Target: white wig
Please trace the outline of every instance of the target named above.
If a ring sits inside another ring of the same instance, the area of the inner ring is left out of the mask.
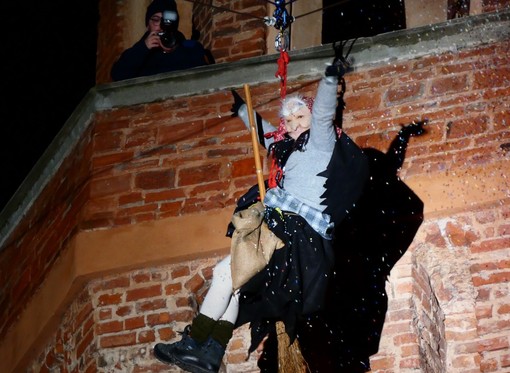
[[[311,112],[311,109],[303,97],[298,95],[294,95],[283,99],[280,112],[280,117],[286,117],[298,111],[304,107],[308,108]]]

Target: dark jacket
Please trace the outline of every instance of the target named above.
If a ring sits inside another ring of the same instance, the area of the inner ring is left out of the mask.
[[[145,43],[146,34],[130,48],[125,50],[111,68],[111,77],[115,81],[179,70],[183,70],[205,65],[209,63],[203,46],[200,42],[193,40],[185,40],[182,34],[181,40],[176,49],[169,53],[165,53],[159,48],[148,49]]]

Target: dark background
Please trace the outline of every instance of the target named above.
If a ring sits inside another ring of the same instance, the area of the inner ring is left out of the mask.
[[[0,179],[0,210],[4,207],[68,118],[86,94],[95,84],[96,52],[98,16],[98,0],[77,1],[51,0],[9,0],[0,3],[2,45],[1,60],[2,67],[0,109],[0,164],[2,177]]]
[[[5,45],[2,49],[2,97],[0,101],[0,164],[2,175],[0,186],[0,210],[4,207],[82,99],[95,84],[98,17],[98,0],[73,1],[55,0],[24,0],[18,1],[0,2],[2,35]],[[325,0],[323,16],[323,44],[365,36],[370,36],[385,32],[405,28],[405,17],[404,6],[400,0],[352,0],[348,1]]]
[[[322,42],[326,44],[337,41],[353,39],[359,37],[368,37],[383,33],[402,29],[406,29],[405,9],[403,0],[352,0],[348,1],[336,0],[323,0],[323,6],[324,10],[323,17]]]

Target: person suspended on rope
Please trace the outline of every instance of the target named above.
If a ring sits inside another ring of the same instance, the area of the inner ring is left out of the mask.
[[[345,68],[338,64],[326,67],[325,75],[321,80],[315,98],[293,95],[282,100],[280,114],[282,119],[277,130],[267,122],[262,122],[263,129],[260,138],[273,161],[273,166],[264,200],[264,219],[271,231],[283,241],[284,246],[275,252],[266,266],[233,293],[232,273],[237,269],[231,267],[231,255],[226,257],[215,266],[211,286],[197,315],[183,333],[180,341],[171,344],[159,343],[154,346],[154,355],[161,361],[178,366],[190,372],[218,372],[227,344],[235,328],[250,322],[252,337],[250,353],[261,343],[276,321],[282,321],[292,344],[296,337],[296,323],[302,318],[319,311],[323,307],[333,268],[334,258],[332,243],[335,222],[327,211],[328,202],[346,211],[352,208],[367,177],[366,159],[360,149],[339,129],[334,127],[333,122],[336,110],[338,81],[345,74]],[[333,155],[347,156],[348,160],[339,172],[346,180],[345,190],[336,202],[324,197],[327,167]],[[257,185],[241,198],[236,211],[247,207],[255,202],[260,194]],[[240,103],[240,97],[236,93],[232,109],[234,117],[237,113],[249,129],[249,123],[245,105]],[[231,236],[233,232],[230,225],[226,234]]]
[[[333,245],[334,259],[334,275],[329,278],[327,302],[322,310],[297,319],[296,326],[299,343],[299,350],[306,361],[307,372],[334,373],[362,373],[370,371],[370,357],[377,353],[387,309],[386,283],[391,269],[406,252],[423,220],[423,202],[397,175],[402,166],[410,137],[425,134],[426,119],[402,127],[385,153],[372,148],[362,148],[368,162],[368,177],[362,186],[354,170],[365,170],[365,165],[346,164],[357,153],[350,151],[339,139],[326,171],[325,213],[331,214],[331,220],[335,222]],[[252,337],[256,344],[266,332],[263,351],[257,363],[262,373],[282,372],[281,348],[278,328],[274,328],[274,323],[265,323],[264,327],[252,322]],[[247,285],[241,289],[241,309],[237,324],[250,319],[243,316],[244,309],[249,308],[251,299],[257,299],[257,291],[250,295]],[[260,144],[271,144],[262,134],[271,131],[272,126],[255,112]],[[278,186],[282,176],[284,188],[287,165],[283,168],[273,166],[269,181],[276,180],[272,186]],[[341,114],[344,106],[343,95],[345,86],[341,79],[335,124],[342,126]],[[246,106],[240,96],[235,94],[236,113],[246,122],[248,113]],[[252,191],[240,199],[239,210],[247,207],[258,193]],[[285,130],[281,128],[271,134],[275,139],[284,138]],[[346,213],[345,207],[352,201],[356,201],[355,206]],[[349,192],[358,189],[359,197]],[[294,255],[292,261],[297,261],[300,256]],[[278,268],[286,268],[279,263]]]
[[[377,354],[387,308],[386,283],[391,269],[406,252],[423,220],[423,201],[397,176],[402,166],[410,137],[423,135],[428,121],[422,120],[403,126],[394,139],[386,153],[370,148],[362,149],[368,161],[369,176],[364,186],[360,188],[360,197],[349,197],[349,192],[359,179],[352,177],[356,166],[349,166],[344,163],[352,157],[337,140],[337,154],[332,156],[326,172],[326,210],[336,224],[333,245],[335,256],[334,273],[329,282],[333,284],[328,296],[328,302],[322,312],[298,320],[297,327],[300,351],[306,360],[307,372],[334,373],[362,373],[370,371],[370,356]],[[259,363],[260,372],[281,372],[279,331],[273,328],[268,334]],[[285,130],[280,127],[278,131],[270,133],[272,126],[255,112],[260,143],[267,146],[271,140],[264,138],[263,133],[268,133],[276,139],[284,138]],[[342,112],[345,106],[343,95],[345,91],[345,81],[340,77],[337,110],[334,121],[338,129],[342,127]],[[336,57],[332,69],[340,69],[347,64],[346,57],[343,53],[346,42],[334,45]],[[234,110],[246,123],[248,114],[246,103],[234,92]],[[269,181],[279,179],[286,173],[278,167],[273,167]],[[240,199],[240,210],[253,201],[253,193]],[[346,201],[342,202],[342,196],[346,193],[348,201],[356,200],[355,206],[346,214]],[[243,300],[238,323],[242,322]],[[275,324],[267,323],[268,329]]]

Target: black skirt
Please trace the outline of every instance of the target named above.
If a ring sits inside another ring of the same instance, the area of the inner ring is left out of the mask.
[[[324,308],[334,268],[334,256],[332,242],[323,238],[300,216],[296,214],[283,212],[283,218],[277,211],[268,208],[266,220],[273,221],[280,221],[277,225],[269,224],[274,233],[285,242],[285,246],[275,251],[268,265],[240,288],[240,307],[237,326],[250,322],[252,342],[249,352],[253,351],[274,326],[275,321],[283,321],[287,333],[292,342],[296,336],[296,326],[300,321],[320,311]],[[276,219],[270,219],[272,214]]]

